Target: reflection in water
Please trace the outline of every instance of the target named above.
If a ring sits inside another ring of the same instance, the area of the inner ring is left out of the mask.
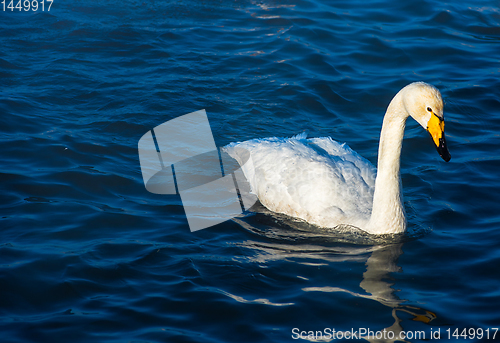
[[[391,310],[394,323],[385,329],[373,330],[375,332],[387,332],[383,337],[361,337],[370,342],[405,342],[413,337],[407,337],[401,323],[400,314],[405,313],[411,315],[412,320],[428,324],[437,317],[433,312],[420,308],[403,304],[405,301],[397,297],[390,281],[391,273],[400,272],[402,268],[397,265],[397,261],[402,252],[403,240],[399,237],[399,242],[394,242],[388,245],[381,245],[381,241],[372,242],[366,245],[368,238],[361,233],[344,231],[340,234],[343,242],[355,243],[338,245],[338,238],[317,229],[301,222],[291,222],[289,218],[285,224],[273,213],[273,223],[263,224],[262,217],[258,220],[256,226],[249,223],[256,220],[247,218],[233,220],[250,232],[265,237],[267,241],[247,241],[242,244],[246,247],[259,252],[255,257],[257,262],[294,258],[320,260],[330,262],[361,262],[365,261],[366,268],[360,286],[366,293],[357,293],[343,288],[330,286],[324,287],[307,287],[302,290],[306,292],[344,292],[356,297],[374,300],[387,307]],[[261,229],[255,226],[266,227]],[[334,341],[327,339],[321,341]],[[274,242],[269,242],[270,238]]]
[[[390,273],[399,272],[401,268],[397,264],[397,259],[402,253],[402,243],[387,246],[377,247],[366,261],[366,270],[363,274],[363,279],[359,286],[368,294],[361,294],[348,291],[347,292],[355,296],[374,300],[392,309],[392,316],[396,322],[390,326],[380,331],[389,333],[382,338],[372,337],[365,337],[366,340],[372,342],[388,342],[405,341],[405,334],[401,324],[401,320],[398,316],[399,311],[413,315],[413,320],[428,323],[437,317],[435,314],[427,310],[420,308],[401,304],[405,301],[397,297],[391,283],[384,281],[390,277]],[[327,290],[323,289],[322,291],[345,291],[341,289],[331,290]]]

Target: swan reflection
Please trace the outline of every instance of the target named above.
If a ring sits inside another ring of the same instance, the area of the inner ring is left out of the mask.
[[[367,294],[363,294],[354,292],[335,287],[305,288],[304,291],[339,292],[346,292],[354,296],[374,300],[390,308],[395,322],[390,326],[384,329],[376,331],[388,333],[382,336],[377,338],[375,334],[370,337],[361,337],[370,342],[406,342],[406,335],[397,312],[404,312],[412,315],[412,320],[429,323],[437,317],[433,312],[417,307],[401,304],[406,300],[402,300],[397,297],[391,283],[385,280],[390,279],[390,273],[400,272],[401,268],[397,264],[397,259],[402,253],[402,243],[388,246],[375,247],[375,249],[365,263],[366,267],[360,286]]]
[[[408,342],[412,337],[407,336],[403,327],[401,315],[406,313],[405,320],[410,316],[411,320],[428,324],[437,317],[434,313],[425,309],[405,304],[405,300],[398,297],[391,281],[391,273],[401,272],[401,268],[397,263],[399,257],[402,253],[403,243],[394,243],[387,245],[332,244],[325,235],[311,230],[305,231],[299,222],[295,224],[294,230],[283,230],[276,222],[262,230],[250,225],[247,220],[233,219],[239,224],[250,232],[267,237],[266,241],[260,240],[255,241],[251,240],[243,242],[242,245],[256,252],[255,262],[264,263],[272,260],[297,259],[321,260],[316,265],[326,265],[327,263],[350,262],[365,263],[366,269],[362,275],[362,280],[359,285],[364,292],[359,292],[334,286],[312,287],[305,287],[301,289],[305,292],[337,292],[346,293],[356,297],[373,300],[387,307],[395,321],[385,328],[376,329],[370,328],[372,336],[367,335],[360,337],[370,342]],[[383,337],[374,335],[378,332],[387,332]],[[333,341],[336,337],[329,339],[323,337],[320,341]],[[308,340],[317,342],[319,340],[300,337]],[[363,240],[363,237],[356,236],[355,240]],[[345,232],[341,236],[346,237]],[[304,242],[300,242],[301,236]],[[274,241],[269,241],[270,237]]]

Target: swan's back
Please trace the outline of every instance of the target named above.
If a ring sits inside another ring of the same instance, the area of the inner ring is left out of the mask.
[[[289,138],[276,138],[256,139],[239,143],[232,143],[224,148],[230,155],[238,160],[238,148],[243,148],[250,152],[254,170],[243,169],[253,192],[257,195],[261,203],[270,210],[303,219],[310,223],[323,227],[334,227],[340,224],[347,224],[362,228],[370,219],[375,181],[376,169],[371,163],[359,155],[345,144],[340,144],[330,138],[319,138],[307,139],[304,134]]]

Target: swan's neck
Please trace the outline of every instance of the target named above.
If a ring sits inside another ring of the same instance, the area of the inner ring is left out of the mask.
[[[371,217],[367,229],[370,233],[376,234],[405,232],[406,227],[406,220],[403,202],[400,172],[400,157],[406,121],[408,114],[404,106],[402,92],[399,92],[391,102],[384,117],[379,146],[377,172]]]

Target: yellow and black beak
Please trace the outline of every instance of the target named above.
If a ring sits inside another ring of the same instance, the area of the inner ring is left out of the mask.
[[[428,123],[427,131],[429,132],[431,136],[439,154],[442,158],[446,162],[450,161],[451,157],[447,147],[444,132],[444,120],[440,118],[433,113],[432,112],[431,117]]]

